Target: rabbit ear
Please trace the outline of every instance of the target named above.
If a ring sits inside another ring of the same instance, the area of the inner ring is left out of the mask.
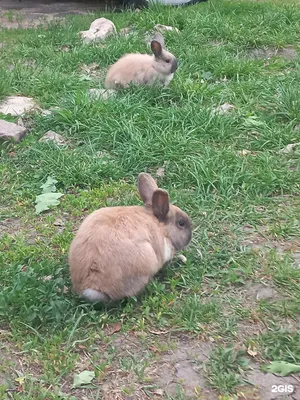
[[[152,198],[154,191],[159,188],[158,187],[155,181],[149,174],[145,173],[140,173],[138,177],[138,189],[140,196],[143,201],[145,205],[151,206],[152,204]]]
[[[157,32],[154,36],[152,40],[152,41],[156,41],[160,43],[163,48],[165,47],[165,43],[163,35],[159,32]]]
[[[158,189],[154,191],[152,198],[152,207],[153,213],[157,219],[158,218],[161,222],[165,220],[169,211],[169,196],[168,192],[162,189]]]
[[[153,53],[157,58],[161,56],[162,52],[162,46],[160,42],[156,40],[152,40],[151,43],[151,49]]]

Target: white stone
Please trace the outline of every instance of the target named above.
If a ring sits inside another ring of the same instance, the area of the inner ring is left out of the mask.
[[[91,26],[90,26],[89,30],[79,32],[84,42],[88,43],[92,41],[101,40],[102,40],[106,39],[109,35],[117,33],[116,32],[116,28],[112,21],[109,20],[105,18],[99,18],[92,22]]]
[[[233,110],[234,108],[235,110],[235,106],[229,103],[225,103],[223,104],[218,107],[214,109],[214,112],[218,114],[225,114]]]
[[[2,113],[6,115],[10,114],[13,116],[17,116],[22,115],[22,114],[35,108],[38,108],[36,104],[32,98],[25,97],[21,96],[8,96],[0,105],[0,113]]]
[[[27,131],[27,129],[14,123],[8,122],[4,120],[0,120],[0,139],[5,140],[13,140],[17,142],[18,142],[26,135]]]
[[[161,24],[157,24],[156,26],[155,24],[154,30],[162,32],[167,31],[174,31],[178,33],[179,33],[179,29],[175,27],[163,25]]]
[[[57,145],[61,146],[66,144],[66,143],[63,137],[59,134],[53,131],[49,130],[50,131],[47,131],[39,141],[42,142],[54,141]]]
[[[81,31],[80,34],[84,42],[88,43],[94,41],[95,39],[95,35],[96,31],[92,30],[89,30],[85,31]]]
[[[89,94],[92,100],[93,99],[101,99],[106,100],[110,98],[115,95],[116,91],[112,89],[89,89]]]
[[[280,153],[286,154],[291,152],[295,150],[295,148],[300,146],[300,142],[297,143],[289,144],[287,146],[280,150]]]

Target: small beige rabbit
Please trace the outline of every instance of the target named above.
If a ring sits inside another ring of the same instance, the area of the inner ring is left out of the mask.
[[[167,191],[158,188],[154,179],[146,173],[141,173],[138,178],[138,189],[145,206],[130,206],[102,208],[92,213],[84,220],[70,246],[69,257],[70,273],[74,291],[87,301],[94,302],[98,301],[107,302],[137,295],[141,292],[151,279],[167,262],[171,260],[177,250],[181,250],[189,244],[192,236],[190,219],[187,214],[177,207],[169,203],[169,196]]]
[[[114,64],[109,68],[104,85],[106,89],[116,89],[128,87],[130,83],[141,85],[150,85],[156,82],[163,85],[167,86],[173,78],[174,73],[177,69],[177,61],[174,55],[167,51],[164,46],[164,38],[159,32],[151,42],[151,49],[153,53],[153,57],[147,54],[127,54],[122,57]]]

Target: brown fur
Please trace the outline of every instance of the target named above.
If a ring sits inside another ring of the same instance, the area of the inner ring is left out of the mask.
[[[175,57],[164,48],[164,41],[161,35],[155,38],[151,43],[151,48],[153,53],[153,57],[147,54],[127,54],[122,57],[114,64],[110,68],[107,74],[104,85],[108,89],[126,88],[129,84],[152,85],[155,81],[166,86],[170,83],[177,68],[177,61]]]
[[[87,289],[91,289],[107,296],[111,299],[115,300],[136,295],[146,286],[149,281],[163,266],[166,262],[166,240],[170,251],[168,259],[172,259],[176,250],[180,250],[188,244],[191,238],[191,225],[188,216],[177,207],[169,204],[168,192],[157,188],[156,183],[149,174],[140,174],[138,186],[140,194],[146,206],[112,207],[99,209],[88,216],[81,225],[70,247],[69,256],[70,272],[74,290],[80,295]],[[176,225],[178,221],[184,221],[186,225],[182,228]],[[155,204],[151,203],[153,198]]]

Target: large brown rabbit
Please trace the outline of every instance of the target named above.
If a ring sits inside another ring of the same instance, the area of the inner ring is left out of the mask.
[[[70,246],[69,257],[70,273],[74,290],[84,299],[91,302],[100,301],[107,302],[137,295],[147,285],[149,281],[165,264],[173,258],[175,251],[183,249],[190,241],[192,236],[190,219],[187,214],[177,207],[169,203],[169,196],[167,191],[158,188],[154,179],[146,173],[141,173],[138,178],[138,188],[140,196],[144,202],[144,206],[131,206],[102,208],[92,213],[84,220]]]
[[[141,85],[150,85],[156,82],[167,86],[173,78],[174,73],[177,69],[177,61],[174,55],[167,51],[164,46],[164,38],[159,32],[151,42],[151,49],[153,53],[153,57],[147,54],[127,54],[122,57],[114,64],[109,68],[104,85],[106,89],[111,89],[126,88],[130,83]]]

